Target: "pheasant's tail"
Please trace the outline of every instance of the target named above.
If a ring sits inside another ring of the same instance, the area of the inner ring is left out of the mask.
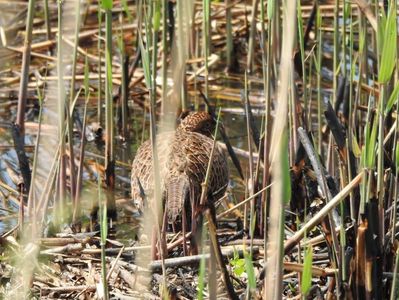
[[[190,196],[189,195],[190,187],[188,176],[183,174],[171,179],[168,184],[167,189],[166,208],[169,222],[175,222],[178,217],[182,212],[186,197]]]

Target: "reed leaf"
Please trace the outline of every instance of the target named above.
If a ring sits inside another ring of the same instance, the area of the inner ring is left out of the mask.
[[[269,22],[273,17],[273,16],[275,8],[275,0],[271,0],[267,2],[267,15]]]
[[[106,10],[111,10],[113,7],[113,0],[102,0],[101,3],[101,7]]]
[[[129,23],[132,23],[133,22],[133,18],[132,14],[129,9],[128,5],[127,0],[121,0],[122,6],[124,11],[127,16]]]
[[[312,246],[309,246],[306,251],[304,261],[301,286],[302,295],[305,296],[308,294],[311,286],[312,274],[312,273],[313,251]]]
[[[384,112],[386,116],[390,111],[397,100],[399,95],[399,83],[397,83],[389,98]]]
[[[256,290],[256,278],[253,264],[252,260],[252,256],[250,255],[245,251],[244,250],[245,267],[248,280],[248,287],[251,293],[252,292]]]
[[[399,140],[396,144],[395,156],[395,160],[396,168],[399,169]]]
[[[374,119],[372,130],[369,136],[369,138],[366,138],[366,151],[367,155],[366,162],[366,167],[370,169],[374,167],[375,161],[375,153],[377,138],[378,120],[379,119],[375,118]]]
[[[143,67],[145,81],[146,85],[149,90],[151,90],[152,83],[151,82],[151,78],[150,59],[150,55],[148,51],[146,51],[145,46],[144,48],[142,37],[140,33],[139,40],[139,44],[142,55],[141,54]]]
[[[392,1],[387,19],[383,33],[382,47],[381,58],[381,62],[379,72],[378,79],[380,83],[386,83],[391,77],[393,71],[396,64],[397,42],[397,31],[396,8],[395,1]]]
[[[289,204],[291,197],[291,181],[289,164],[288,147],[288,140],[287,131],[285,130],[283,134],[281,146],[281,159],[280,163],[282,178],[283,188],[281,192],[282,192],[282,198],[285,204]]]

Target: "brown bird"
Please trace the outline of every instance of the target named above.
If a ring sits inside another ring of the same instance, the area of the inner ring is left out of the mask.
[[[169,222],[172,226],[176,222],[181,222],[182,211],[186,212],[185,217],[190,220],[189,212],[195,210],[199,203],[202,189],[201,185],[205,178],[213,143],[212,133],[215,131],[216,121],[207,112],[196,112],[186,115],[177,128],[175,132],[164,133],[157,136],[157,144],[160,174],[162,198]],[[131,195],[137,208],[142,211],[143,207],[152,197],[154,189],[153,174],[153,163],[151,141],[147,140],[139,148],[132,165],[131,186]],[[220,147],[216,143],[208,186],[208,200],[214,201],[221,197],[224,193],[228,184],[228,170],[226,156]]]

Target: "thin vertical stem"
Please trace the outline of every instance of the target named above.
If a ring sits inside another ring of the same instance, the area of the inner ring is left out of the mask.
[[[322,43],[323,39],[322,34],[323,32],[321,28],[322,22],[322,15],[320,11],[320,7],[318,5],[317,10],[317,20],[316,24],[317,30],[317,62],[316,66],[317,70],[317,116],[318,134],[317,136],[318,140],[317,144],[318,154],[322,156],[322,105],[321,84],[321,75],[322,53],[322,49],[323,45]]]
[[[250,30],[249,44],[248,48],[247,65],[247,70],[250,74],[252,72],[253,60],[254,51],[255,45],[255,38],[256,22],[256,18],[258,10],[259,0],[253,0],[252,5],[251,19]]]
[[[167,26],[168,28],[167,19],[167,12],[168,0],[162,0],[162,45],[163,49],[162,58],[162,100],[163,98],[162,104],[163,114],[165,111],[164,106],[167,96],[167,67],[168,69],[167,60],[168,49],[167,36]]]
[[[102,11],[99,5],[98,10],[98,29],[99,27],[97,44],[98,58],[99,56],[98,63],[98,85],[97,106],[97,115],[98,123],[101,124],[102,120],[102,68],[102,57],[101,53],[102,45]]]
[[[63,218],[63,212],[64,204],[66,193],[66,180],[65,149],[65,123],[64,125],[65,117],[65,95],[63,75],[63,63],[62,30],[62,15],[63,11],[62,2],[58,0],[57,4],[58,12],[58,24],[57,47],[57,58],[58,92],[58,125],[60,148],[60,155],[59,182],[59,207],[58,207],[61,218]]]
[[[29,0],[28,12],[27,16],[26,29],[26,33],[24,42],[22,58],[21,77],[19,93],[18,100],[18,107],[16,123],[19,127],[21,136],[24,136],[24,122],[25,114],[27,99],[27,93],[29,78],[29,71],[31,55],[32,32],[34,12],[35,0]]]
[[[115,186],[115,175],[114,142],[114,128],[113,123],[114,109],[112,93],[112,4],[110,8],[105,8],[106,26],[106,54],[105,52],[106,60],[106,70],[105,91],[106,113],[106,128],[105,157],[106,181],[108,189],[106,194],[107,196],[107,208],[109,213],[108,217],[114,219],[116,215],[115,206],[115,200],[113,191]]]
[[[46,32],[46,36],[47,40],[50,40],[51,38],[51,27],[49,11],[48,0],[44,0],[44,14],[45,22]]]
[[[263,73],[265,101],[265,111],[264,134],[264,154],[263,152],[264,162],[263,175],[262,188],[264,188],[268,185],[269,179],[269,169],[270,167],[269,158],[271,123],[270,113],[271,109],[271,92],[272,52],[271,54],[272,48],[273,33],[272,29],[273,9],[270,7],[274,1],[274,0],[267,2],[269,11],[267,23],[267,31],[269,35],[269,40],[266,45],[265,15],[265,4],[264,0],[261,0],[261,7],[262,29],[261,33],[263,50],[262,57],[263,66],[262,69]],[[268,224],[267,220],[268,200],[269,191],[265,190],[262,194],[263,212],[263,222],[264,226],[263,230],[264,234],[264,248],[267,249],[267,234]],[[264,261],[267,262],[267,251],[265,251]]]
[[[226,58],[227,62],[226,63],[229,70],[232,66],[233,45],[232,32],[232,17],[230,4],[230,0],[226,0],[225,2],[226,10]]]
[[[210,0],[203,0],[203,49],[205,64],[205,95],[208,99],[208,78],[209,72],[208,65],[210,45],[209,44],[210,40],[209,38],[210,32],[209,28],[210,16]]]

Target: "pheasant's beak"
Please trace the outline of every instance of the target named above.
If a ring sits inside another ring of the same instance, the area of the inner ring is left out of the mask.
[[[137,217],[142,216],[143,212],[143,201],[140,199],[135,199],[133,202],[135,209],[136,207],[136,212],[134,212],[134,216]]]

